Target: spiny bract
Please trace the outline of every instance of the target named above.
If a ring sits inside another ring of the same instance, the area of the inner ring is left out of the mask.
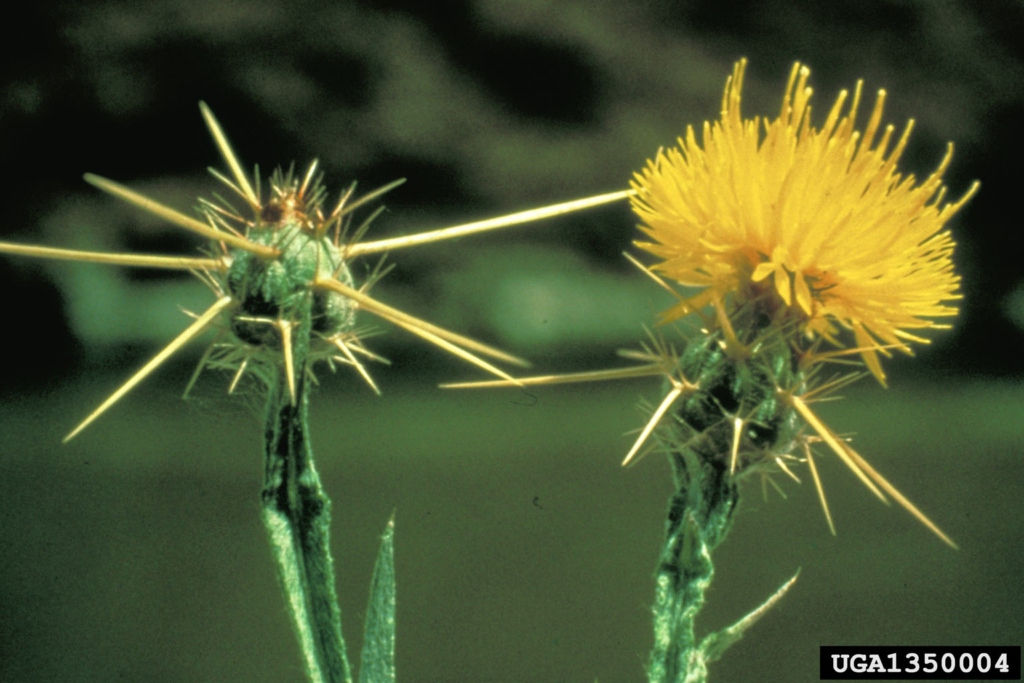
[[[619,191],[413,235],[374,241],[360,241],[371,221],[383,209],[378,209],[357,227],[352,227],[352,211],[400,184],[401,179],[353,201],[354,183],[329,213],[323,209],[326,196],[314,161],[303,176],[278,170],[271,178],[268,198],[262,196],[258,171],[252,186],[214,116],[203,102],[200,111],[230,171],[230,177],[209,169],[248,209],[241,212],[225,199],[201,200],[201,220],[185,215],[113,181],[88,173],[84,179],[97,187],[209,240],[205,258],[103,253],[0,242],[0,252],[55,259],[192,271],[215,292],[217,300],[182,332],[110,396],[64,439],[69,440],[102,414],[180,348],[210,328],[219,328],[218,337],[205,353],[196,374],[205,366],[234,371],[230,391],[247,371],[270,385],[283,371],[294,402],[297,374],[311,372],[309,365],[319,359],[351,365],[376,392],[376,386],[358,357],[384,360],[363,347],[360,330],[354,326],[356,310],[364,310],[506,380],[515,382],[510,375],[478,356],[526,366],[521,359],[388,306],[366,292],[384,273],[378,264],[358,286],[350,269],[353,259],[552,217],[623,199],[630,191]]]

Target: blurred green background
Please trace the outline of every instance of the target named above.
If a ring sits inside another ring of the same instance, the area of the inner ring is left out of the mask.
[[[608,2],[290,3],[270,1],[36,3],[16,29],[20,39],[0,47],[0,139],[8,213],[0,239],[81,248],[189,254],[198,241],[84,185],[82,171],[111,177],[185,211],[217,185],[202,169],[222,166],[197,111],[200,98],[215,110],[243,161],[265,169],[319,157],[331,188],[358,179],[363,190],[406,176],[371,233],[384,238],[623,188],[631,174],[690,125],[717,116],[724,80],[738,56],[749,57],[744,112],[774,116],[792,60],[810,64],[818,113],[857,79],[888,90],[887,121],[918,122],[902,168],[920,175],[931,171],[951,139],[958,148],[946,180],[955,198],[977,177],[983,189],[953,222],[965,299],[954,329],[911,358],[890,361],[891,390],[864,382],[821,411],[838,432],[855,434],[859,450],[963,546],[951,552],[901,510],[881,507],[838,462],[820,464],[840,534],[829,536],[812,487],[778,479],[789,500],[749,482],[733,533],[720,549],[703,625],[716,629],[742,616],[802,566],[792,593],[713,669],[714,681],[814,681],[820,644],[1021,644],[1024,405],[1024,301],[1016,206],[1021,137],[1024,9],[1019,2]],[[59,438],[186,323],[178,308],[201,309],[210,295],[189,276],[4,258],[0,278],[6,298],[0,428],[0,681],[300,681],[302,675],[258,515],[261,470],[258,410],[223,393],[228,377],[204,376],[190,401],[178,400],[202,346],[184,352],[67,447]],[[377,538],[395,510],[398,584],[398,673],[402,681],[640,681],[650,639],[652,575],[670,483],[667,464],[653,457],[626,471],[617,466],[642,418],[635,403],[658,392],[657,382],[465,393],[437,390],[436,383],[475,376],[472,371],[382,324],[385,334],[368,342],[394,364],[371,368],[385,395],[377,399],[352,373],[324,374],[311,419],[321,473],[336,508],[333,538],[347,639],[356,653]],[[530,358],[541,372],[613,366],[615,348],[632,345],[666,300],[620,256],[636,235],[625,205],[393,254],[398,266],[375,291],[384,302]]]

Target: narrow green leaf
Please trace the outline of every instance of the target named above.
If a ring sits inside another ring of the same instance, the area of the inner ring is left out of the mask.
[[[383,534],[379,552],[371,581],[370,593],[364,629],[364,640],[358,682],[363,683],[393,683],[395,679],[395,622],[396,588],[393,539],[394,533],[394,516],[392,515]]]

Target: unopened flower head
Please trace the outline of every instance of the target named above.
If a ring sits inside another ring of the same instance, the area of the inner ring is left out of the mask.
[[[819,129],[811,123],[809,68],[794,63],[777,119],[743,119],[739,108],[746,60],[739,61],[725,87],[720,120],[704,124],[701,143],[691,126],[675,148],[660,152],[634,179],[632,204],[650,240],[636,245],[663,259],[654,269],[679,283],[706,289],[665,312],[665,320],[675,320],[710,303],[734,309],[754,300],[767,301],[767,310],[777,322],[795,322],[801,338],[822,338],[843,345],[842,329],[850,330],[867,365],[879,380],[885,379],[876,354],[893,347],[910,353],[908,341],[927,342],[909,330],[942,326],[933,319],[955,315],[959,281],[951,260],[954,243],[944,225],[977,190],[977,182],[956,202],[946,204],[942,176],[951,159],[952,144],[936,170],[922,182],[898,172],[897,163],[906,146],[914,121],[910,121],[893,146],[894,126],[881,127],[885,91],[880,91],[863,132],[855,126],[862,86],[859,82],[847,108],[848,93],[842,90]]]
[[[199,220],[146,197],[114,181],[87,173],[85,181],[169,222],[209,240],[204,258],[94,252],[0,242],[0,252],[36,257],[146,267],[190,270],[212,289],[218,299],[202,314],[190,314],[194,321],[75,428],[64,441],[79,433],[182,347],[207,330],[218,329],[218,337],[202,357],[197,372],[205,367],[233,370],[230,392],[246,372],[272,386],[283,371],[294,405],[297,383],[312,374],[307,365],[320,361],[352,365],[373,390],[380,392],[359,358],[383,361],[361,344],[364,332],[355,326],[356,310],[366,311],[486,371],[516,383],[510,375],[479,356],[524,366],[527,362],[488,345],[440,327],[389,306],[367,292],[386,270],[377,265],[360,285],[355,282],[351,267],[354,259],[535,221],[623,199],[631,192],[620,191],[416,234],[372,241],[361,240],[379,209],[353,229],[351,212],[403,182],[399,180],[354,200],[354,184],[343,193],[332,211],[324,211],[327,193],[318,177],[316,160],[302,176],[278,170],[270,179],[269,196],[262,196],[258,171],[250,182],[210,108],[200,103],[203,116],[231,174],[210,171],[231,190],[231,200],[201,201]],[[239,201],[247,208],[238,211],[233,204]]]

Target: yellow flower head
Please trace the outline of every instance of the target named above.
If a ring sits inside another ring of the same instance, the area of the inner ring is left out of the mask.
[[[857,84],[849,110],[843,110],[849,93],[842,90],[820,129],[811,125],[809,69],[794,63],[777,120],[742,119],[739,106],[746,60],[739,61],[725,87],[720,121],[704,124],[702,145],[690,126],[676,148],[660,152],[634,180],[632,206],[643,222],[639,227],[654,241],[635,244],[663,259],[654,269],[684,285],[706,287],[705,291],[665,312],[669,321],[730,295],[735,306],[768,294],[774,316],[797,321],[804,332],[836,342],[837,325],[851,330],[866,363],[879,380],[885,379],[876,353],[894,347],[909,353],[908,340],[927,342],[907,330],[940,326],[931,318],[954,315],[959,281],[951,260],[954,242],[943,226],[977,190],[977,182],[957,202],[943,204],[942,175],[951,159],[952,145],[934,173],[918,185],[913,175],[903,176],[895,169],[914,124],[911,120],[890,152],[893,125],[878,136],[886,92],[880,91],[863,134],[854,127],[862,84]]]

